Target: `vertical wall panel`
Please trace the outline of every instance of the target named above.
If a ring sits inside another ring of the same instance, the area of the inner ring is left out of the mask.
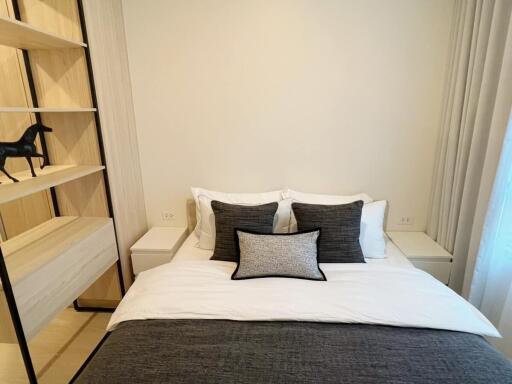
[[[132,282],[132,273],[129,248],[147,229],[146,216],[139,157],[127,54],[121,1],[84,0],[83,4],[94,76],[96,92],[106,156],[114,214],[124,278],[127,288]]]

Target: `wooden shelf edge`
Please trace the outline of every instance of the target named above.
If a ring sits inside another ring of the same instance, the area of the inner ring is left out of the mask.
[[[4,45],[20,49],[59,49],[82,48],[88,47],[85,43],[64,38],[17,20],[0,16],[0,45]]]
[[[59,216],[51,219],[2,243],[1,245],[10,277],[12,286],[18,283],[45,264],[59,256],[60,254],[106,225],[112,224],[112,218],[106,217]]]
[[[7,113],[75,113],[90,112],[94,112],[98,109],[94,108],[81,108],[71,107],[67,108],[51,107],[40,107],[36,108],[30,107],[0,107],[0,112]]]
[[[17,178],[20,182],[14,183],[4,176],[0,177],[0,204],[2,204],[60,185],[103,170],[105,167],[101,165],[54,165],[46,167],[42,170],[38,168],[34,170],[38,176],[33,178],[28,170],[12,174],[13,177]]]

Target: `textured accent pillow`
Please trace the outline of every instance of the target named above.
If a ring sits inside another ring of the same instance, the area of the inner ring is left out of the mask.
[[[282,199],[292,199],[290,204],[294,202],[311,204],[332,205],[337,205],[346,204],[361,200],[366,204],[372,202],[373,200],[370,196],[364,193],[360,193],[352,195],[330,195],[310,193],[301,192],[289,189],[282,192]],[[292,211],[289,226],[289,232],[297,232],[297,221]]]
[[[216,260],[237,262],[238,258],[235,235],[235,228],[252,231],[267,233],[272,233],[274,218],[279,203],[275,202],[261,205],[247,206],[229,204],[214,200],[211,205],[215,218],[216,237],[215,244],[214,253],[210,260]]]
[[[322,281],[327,281],[318,264],[318,241],[320,234],[320,229],[289,234],[265,234],[246,231],[236,230],[238,261],[237,267],[231,277],[232,280],[237,280],[268,277],[283,277]]]
[[[360,200],[352,203],[339,205],[322,205],[298,203],[292,203],[292,208],[298,223],[298,227],[299,231],[320,228],[322,235],[319,241],[319,263],[365,263],[364,258],[359,241],[363,201]]]
[[[385,200],[379,201],[372,201],[370,197],[364,193],[350,196],[317,195],[298,192],[292,190],[288,190],[282,194],[284,200],[280,201],[280,206],[294,202],[313,204],[336,205],[349,203],[359,200],[364,200],[361,219],[361,223],[360,244],[365,258],[386,258],[386,245],[384,231],[384,220],[387,203]],[[292,212],[290,220],[290,232],[297,232],[297,222]]]
[[[282,190],[259,193],[233,193],[214,191],[202,188],[192,187],[191,190],[195,202],[196,222],[196,227],[194,230],[196,234],[200,239],[204,235],[214,236],[215,229],[211,230],[209,217],[212,216],[211,201],[215,200],[231,204],[248,205],[253,205],[264,204],[282,200]],[[275,225],[285,225],[287,232],[289,222],[277,223]],[[207,204],[201,204],[200,197],[206,198]],[[283,217],[283,220],[288,219],[289,221],[289,217]]]
[[[227,203],[233,204],[232,202],[221,199],[211,199],[203,195],[199,195],[199,208],[201,211],[201,217],[202,223],[199,238],[199,248],[213,250],[215,247],[215,235],[216,233],[215,218],[211,205],[211,201],[215,200]],[[278,207],[275,217],[274,215],[273,233],[289,233],[289,224],[291,212],[291,201],[287,200],[282,200],[278,202]],[[244,206],[261,204],[273,202],[274,201],[263,201],[265,202],[251,204],[243,203],[235,203],[238,205],[244,205]]]

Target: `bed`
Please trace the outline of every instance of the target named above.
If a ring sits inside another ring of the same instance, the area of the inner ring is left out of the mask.
[[[512,364],[487,342],[484,336],[498,336],[497,331],[478,311],[431,276],[415,268],[390,241],[386,242],[386,259],[367,260],[366,264],[341,264],[321,265],[329,281],[321,283],[294,279],[269,278],[235,282],[228,279],[234,268],[233,263],[208,260],[212,252],[196,248],[197,236],[191,234],[172,262],[141,274],[112,317],[108,327],[111,332],[76,379],[78,383],[391,383],[512,383]]]

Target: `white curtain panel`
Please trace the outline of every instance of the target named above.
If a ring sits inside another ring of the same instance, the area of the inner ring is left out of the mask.
[[[508,293],[507,300],[504,306],[500,321],[497,328],[498,328],[503,337],[502,339],[495,340],[494,343],[498,349],[500,349],[508,358],[512,360],[512,300],[512,286]]]
[[[493,179],[489,182],[487,198],[481,192],[482,173],[488,157],[496,158],[488,163],[489,168],[494,162],[494,175],[497,166],[502,140],[490,140],[491,135],[503,139],[506,125],[491,124],[502,111],[495,108],[499,101],[500,107],[504,103],[497,99],[504,73],[511,68],[504,68],[505,49],[511,42],[507,38],[509,28],[512,1],[508,0],[487,1],[483,0],[460,0],[455,3],[456,8],[454,26],[452,34],[452,52],[448,69],[443,104],[443,110],[431,199],[430,213],[426,232],[440,244],[454,255],[454,263],[449,285],[455,290],[461,293],[472,236],[480,237],[478,232],[473,231],[477,204],[483,198],[485,207],[488,202]]]
[[[498,328],[504,337],[502,340],[497,341],[497,346],[505,352],[512,358],[512,115],[511,115],[494,184],[493,190],[486,217],[477,260],[470,288],[469,300],[482,311],[485,316]]]

